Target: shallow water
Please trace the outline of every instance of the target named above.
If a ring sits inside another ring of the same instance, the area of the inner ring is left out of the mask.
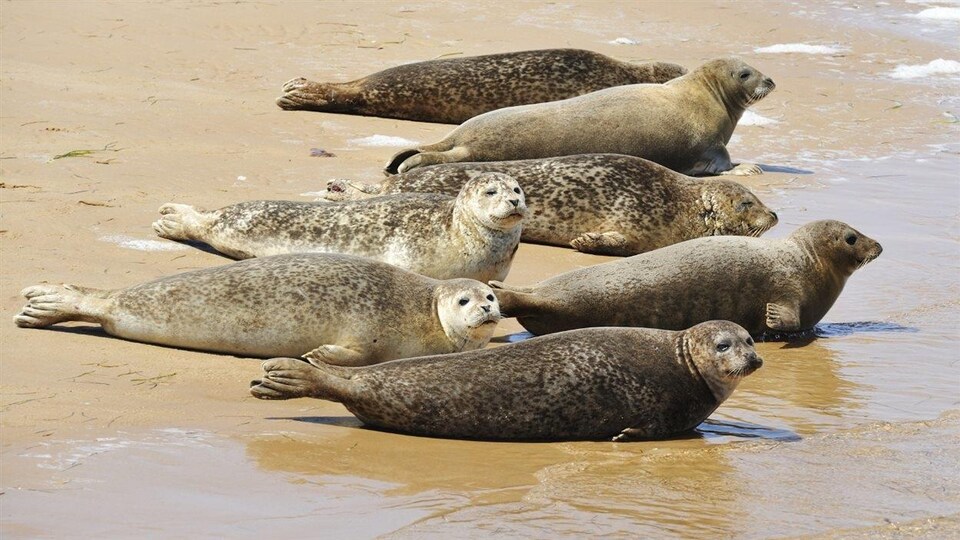
[[[383,66],[440,55],[570,45],[631,59],[666,59],[690,65],[719,54],[741,54],[779,83],[776,91],[754,107],[762,121],[739,127],[730,146],[734,158],[762,163],[768,174],[744,180],[782,219],[767,235],[780,238],[813,219],[841,219],[884,245],[882,256],[854,274],[837,303],[810,337],[757,344],[765,362],[697,432],[676,440],[634,443],[584,442],[522,444],[435,440],[367,430],[339,405],[317,401],[260,402],[247,395],[246,381],[257,376],[259,362],[125,342],[83,329],[27,332],[3,323],[0,368],[0,529],[5,537],[113,536],[222,537],[575,537],[609,535],[635,537],[960,536],[960,201],[960,84],[954,73],[899,80],[889,75],[900,65],[923,66],[938,58],[958,60],[957,22],[910,17],[939,3],[767,2],[761,4],[520,4],[490,8],[456,1],[440,6],[327,5],[321,14],[297,4],[225,4],[57,5],[3,4],[2,189],[2,308],[10,315],[20,306],[17,290],[42,278],[108,287],[225,261],[200,250],[157,251],[148,226],[160,204],[174,199],[214,207],[244,199],[291,197],[319,190],[329,177],[372,178],[393,148],[370,146],[394,139],[435,141],[450,127],[377,119],[278,111],[270,101],[283,81],[298,74],[344,79]],[[607,259],[550,247],[522,245],[508,282],[526,284]],[[115,139],[126,150],[91,160],[48,160],[74,148],[100,148]],[[756,48],[795,43],[836,47],[838,54],[753,53]],[[503,322],[494,345],[530,338],[513,320]],[[332,151],[337,158],[309,158],[313,147]]]

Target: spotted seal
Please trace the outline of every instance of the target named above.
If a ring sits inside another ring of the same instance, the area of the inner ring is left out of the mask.
[[[353,256],[325,254],[293,254],[259,258],[174,275],[140,285],[114,290],[102,290],[72,285],[37,285],[23,290],[28,302],[14,320],[18,326],[39,328],[66,321],[83,321],[101,324],[106,333],[135,341],[254,357],[300,356],[341,365],[365,365],[398,358],[472,350],[487,344],[500,317],[498,302],[489,286],[467,279],[440,281],[420,276],[384,263]]]
[[[688,175],[732,174],[741,175],[760,174],[763,170],[752,164],[733,165],[726,147],[741,116],[748,106],[765,97],[775,86],[772,80],[737,58],[719,58],[708,62],[687,74],[663,84],[646,84],[619,86],[560,101],[512,107],[489,112],[468,120],[439,142],[397,152],[384,168],[389,175],[418,167],[451,162],[512,160],[592,153],[615,153],[642,157]]]
[[[676,435],[694,429],[731,395],[741,379],[762,365],[747,331],[728,321],[710,321],[680,332],[634,328],[594,328],[571,331],[494,348],[449,355],[407,359],[365,368],[316,367],[296,359],[275,359],[264,362],[265,377],[252,383],[251,393],[262,400],[311,397],[341,402],[363,422],[379,428],[426,436],[491,440],[654,439]]]
[[[635,326],[678,330],[707,320],[724,319],[738,323],[754,335],[797,332],[810,329],[824,316],[839,296],[847,279],[853,272],[879,256],[882,250],[881,245],[841,221],[824,220],[808,223],[783,239],[774,239],[722,236],[690,240],[647,253],[565,273],[528,288],[510,287],[495,281],[490,284],[495,288],[505,316],[516,317],[525,328],[536,335],[592,326]]]
[[[641,158],[614,154],[587,154],[518,161],[443,164],[413,169],[405,173],[391,176],[378,185],[360,184],[340,179],[329,182],[324,196],[330,200],[352,200],[383,194],[410,192],[456,194],[465,182],[479,174],[495,171],[511,176],[524,186],[529,215],[524,219],[521,241],[571,247],[584,252],[608,255],[633,255],[694,238],[713,235],[759,236],[777,223],[777,215],[763,204],[748,188],[730,180],[719,178],[698,179],[686,176]]]
[[[459,124],[474,116],[505,107],[565,99],[613,86],[642,83],[662,83],[686,73],[686,69],[676,64],[661,62],[638,64],[623,62],[592,51],[573,49],[546,49],[460,58],[440,59],[397,66],[354,81],[342,83],[320,83],[297,77],[283,85],[284,95],[276,100],[279,107],[289,110],[308,110],[384,117],[429,122]]]
[[[484,281],[506,278],[521,235],[521,222],[527,211],[523,193],[517,181],[507,175],[493,172],[480,175],[463,184],[455,199],[445,195],[429,194],[399,194],[371,200],[336,203],[317,203],[286,201],[256,201],[237,204],[209,212],[180,204],[166,204],[159,210],[163,217],[152,225],[159,236],[170,239],[201,241],[230,256],[239,259],[297,252],[336,252],[368,257],[395,265],[410,271],[438,279],[469,278]]]

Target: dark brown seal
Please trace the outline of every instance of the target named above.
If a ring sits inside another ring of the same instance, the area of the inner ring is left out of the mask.
[[[810,329],[821,320],[839,296],[847,279],[852,273],[880,255],[882,248],[878,243],[839,221],[814,221],[798,229],[785,239],[769,239],[725,236],[694,239],[644,254],[568,272],[529,288],[510,287],[492,281],[505,316],[518,318],[520,323],[535,335],[593,326],[634,326],[678,330],[707,320],[722,319],[737,322],[755,336],[771,333],[789,333]]]
[[[430,122],[458,124],[474,116],[500,108],[569,98],[612,86],[642,83],[662,83],[686,73],[686,69],[676,64],[657,62],[641,64],[622,62],[592,51],[573,49],[548,49],[428,61],[398,66],[347,83],[320,83],[298,78],[283,84],[284,95],[276,100],[281,109],[298,109],[373,116]]]
[[[29,301],[13,320],[20,327],[44,327],[64,321],[83,321],[101,324],[107,333],[127,339],[178,347],[256,357],[297,356],[343,365],[364,365],[398,358],[476,349],[487,344],[500,317],[497,301],[490,287],[470,279],[437,281],[383,263],[353,256],[325,254],[296,254],[259,258],[170,276],[152,282],[116,290],[101,290],[71,285],[36,285],[22,291]]]
[[[744,329],[728,321],[710,321],[681,332],[633,328],[601,328],[578,330],[493,348],[457,354],[401,360],[367,368],[315,367],[296,359],[274,359],[264,363],[265,377],[252,383],[251,393],[261,399],[318,398],[341,402],[363,422],[384,429],[425,436],[494,440],[652,439],[672,436],[694,429],[732,393],[741,379],[759,368],[763,361],[756,355],[751,337]]]
[[[754,164],[732,164],[726,147],[741,116],[748,106],[764,97],[775,88],[773,81],[738,58],[720,58],[708,62],[687,74],[664,84],[638,84],[614,87],[565,100],[513,107],[492,111],[470,119],[452,131],[440,142],[398,152],[385,166],[386,173],[406,172],[416,167],[452,162],[516,160],[591,153],[614,153],[642,157],[688,175],[721,174],[751,175],[763,172]]]
[[[718,178],[698,179],[686,176],[641,158],[614,154],[588,154],[541,159],[478,163],[453,163],[419,168],[386,178],[380,185],[358,184],[336,179],[328,183],[326,199],[344,200],[407,192],[455,194],[472,178],[488,172],[501,172],[514,178],[524,187],[529,212],[523,223],[521,241],[571,247],[585,252],[609,255],[633,255],[694,238],[715,235],[759,236],[777,223],[777,215],[764,205],[748,188],[730,180]]]

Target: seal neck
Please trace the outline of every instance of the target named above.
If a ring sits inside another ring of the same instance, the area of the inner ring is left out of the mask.
[[[683,368],[704,384],[718,404],[723,402],[733,391],[725,385],[711,377],[705,377],[698,367],[694,359],[690,350],[689,343],[685,332],[680,332],[675,340],[676,360]]]

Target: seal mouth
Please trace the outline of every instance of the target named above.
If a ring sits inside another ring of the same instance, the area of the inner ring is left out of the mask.
[[[766,223],[758,225],[751,227],[747,230],[746,236],[755,237],[755,238],[761,236],[775,225],[776,225],[776,220],[771,223]]]

